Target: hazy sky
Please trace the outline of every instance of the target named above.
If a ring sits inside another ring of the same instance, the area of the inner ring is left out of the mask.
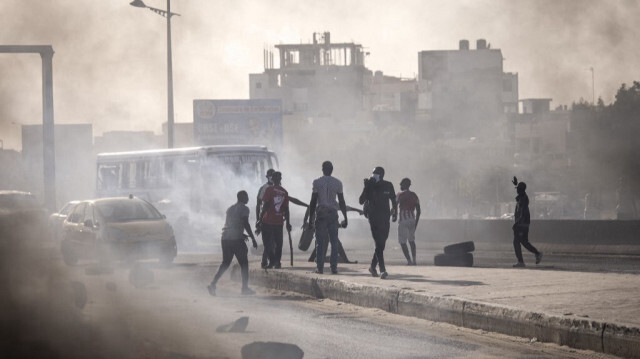
[[[177,122],[192,122],[192,100],[197,99],[248,98],[248,74],[263,72],[262,50],[267,44],[310,42],[313,32],[331,31],[332,42],[354,42],[362,44],[370,53],[366,60],[367,67],[390,75],[412,77],[417,74],[417,52],[425,50],[456,49],[460,39],[468,39],[474,49],[476,39],[483,38],[503,52],[505,71],[519,73],[521,97],[551,97],[555,106],[592,96],[590,66],[595,68],[595,93],[609,103],[620,84],[640,80],[640,48],[636,43],[640,33],[636,24],[640,14],[640,2],[629,0],[588,1],[536,0],[418,0],[389,2],[376,0],[307,2],[298,0],[258,1],[172,0],[172,11],[182,14],[172,19],[175,112]],[[56,123],[93,123],[95,136],[111,130],[151,130],[159,133],[161,124],[166,121],[166,21],[149,10],[131,7],[128,0],[1,0],[0,5],[0,45],[52,45],[54,49],[54,114]],[[36,124],[42,121],[41,86],[41,61],[38,55],[0,54],[0,137],[6,148],[20,149],[20,124]],[[145,0],[147,5],[165,9],[165,0]]]

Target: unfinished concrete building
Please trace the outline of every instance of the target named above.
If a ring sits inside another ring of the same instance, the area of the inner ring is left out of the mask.
[[[458,50],[421,51],[418,55],[419,69],[418,84],[419,88],[418,101],[418,115],[420,119],[431,122],[440,129],[440,135],[458,137],[482,136],[483,130],[504,122],[504,113],[518,113],[518,74],[504,72],[501,49],[491,49],[485,39],[479,39],[475,50],[469,49],[469,40],[460,40]]]
[[[331,43],[330,32],[313,33],[313,42],[308,44],[282,44],[274,46],[278,51],[277,58],[271,50],[264,50],[264,72],[259,74],[250,74],[250,99],[281,99],[285,116],[292,114],[305,118],[317,119],[330,118],[338,120],[347,120],[356,116],[363,108],[363,91],[365,78],[371,76],[371,72],[365,66],[365,54],[362,45],[354,43]]]

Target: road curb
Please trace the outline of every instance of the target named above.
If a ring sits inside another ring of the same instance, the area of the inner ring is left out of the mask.
[[[569,316],[559,316],[528,311],[501,305],[479,302],[444,296],[432,296],[424,292],[403,289],[389,288],[350,282],[328,275],[311,275],[279,270],[268,271],[251,269],[251,279],[253,283],[274,289],[295,292],[318,298],[325,298],[360,306],[384,310],[390,313],[447,323],[473,329],[478,329],[527,338],[536,338],[540,341],[550,342],[575,348],[601,352],[627,358],[640,358],[640,328]]]

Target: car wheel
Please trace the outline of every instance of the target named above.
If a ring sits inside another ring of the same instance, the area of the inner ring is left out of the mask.
[[[77,256],[74,252],[71,246],[67,241],[63,241],[61,244],[61,251],[63,259],[66,265],[71,266],[73,266],[77,264],[78,260]]]

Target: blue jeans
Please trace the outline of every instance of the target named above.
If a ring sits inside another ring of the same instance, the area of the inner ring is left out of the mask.
[[[337,269],[338,245],[338,215],[337,210],[322,207],[317,209],[315,224],[316,250],[316,262],[318,270],[323,270],[326,253],[326,248],[325,244],[328,239],[331,244],[330,265],[332,269]]]

